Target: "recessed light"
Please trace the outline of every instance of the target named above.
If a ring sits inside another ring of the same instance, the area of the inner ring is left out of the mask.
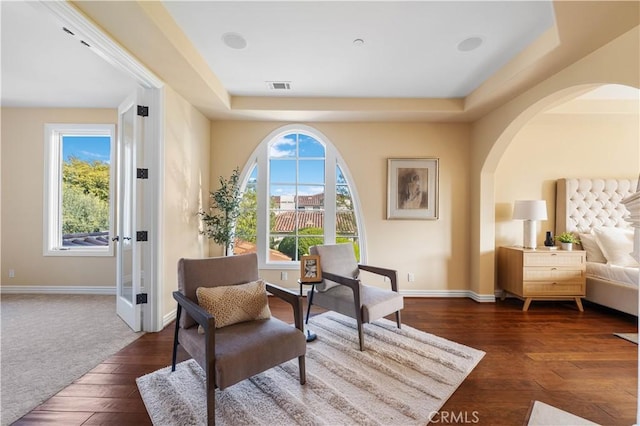
[[[362,46],[364,44],[364,40],[360,38],[357,38],[353,40],[353,45],[356,46]]]
[[[480,37],[469,37],[459,43],[457,47],[459,51],[466,52],[474,50],[481,46],[484,40]]]
[[[222,40],[224,44],[233,49],[240,50],[246,48],[247,42],[245,38],[241,34],[233,32],[229,32],[222,35]]]

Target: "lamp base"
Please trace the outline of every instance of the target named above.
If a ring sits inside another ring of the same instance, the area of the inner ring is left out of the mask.
[[[536,221],[530,220],[524,220],[523,227],[524,230],[523,235],[523,247],[526,249],[536,249],[537,244],[536,243]]]

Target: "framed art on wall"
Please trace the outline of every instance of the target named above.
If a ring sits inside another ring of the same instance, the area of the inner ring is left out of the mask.
[[[388,159],[387,215],[387,219],[411,219],[434,220],[438,219],[438,198],[439,158],[418,158],[408,159]]]
[[[314,282],[318,282],[322,281],[322,277],[320,263],[320,257],[317,255],[307,255],[301,257],[300,264],[301,271],[300,272],[300,281],[309,283]]]

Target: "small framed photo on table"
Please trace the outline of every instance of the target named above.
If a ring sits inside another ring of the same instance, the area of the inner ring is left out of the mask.
[[[322,281],[322,277],[320,263],[320,257],[317,255],[307,255],[301,257],[300,264],[301,271],[300,272],[300,281],[304,283],[311,283],[318,282]]]

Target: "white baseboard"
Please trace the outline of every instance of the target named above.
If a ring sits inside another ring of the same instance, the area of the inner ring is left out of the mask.
[[[4,286],[0,286],[0,294],[73,294],[96,295],[116,295],[116,287],[94,286]]]
[[[174,309],[162,317],[162,329],[163,329],[169,324],[176,319],[177,313],[177,309]]]
[[[428,297],[451,298],[469,298],[477,302],[487,302],[491,303],[495,302],[495,294],[479,294],[470,290],[401,290],[400,294],[407,297]]]

